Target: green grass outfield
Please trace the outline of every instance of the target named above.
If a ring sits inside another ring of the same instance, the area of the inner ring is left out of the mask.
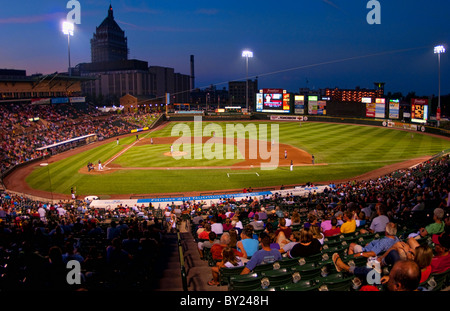
[[[385,128],[345,124],[304,122],[300,127],[298,123],[282,122],[242,122],[243,125],[254,124],[257,128],[262,124],[266,124],[270,133],[271,125],[279,125],[279,142],[294,146],[315,155],[316,163],[327,163],[327,165],[305,166],[297,167],[291,172],[288,167],[279,167],[273,170],[262,170],[258,167],[246,170],[216,169],[203,170],[197,169],[131,170],[120,170],[101,175],[83,174],[78,171],[89,161],[96,164],[100,158],[103,163],[136,141],[134,136],[122,138],[118,147],[114,141],[59,161],[52,163],[47,167],[38,167],[25,179],[32,188],[58,193],[69,194],[71,187],[76,187],[77,195],[97,195],[165,193],[235,189],[265,187],[312,182],[317,183],[331,180],[348,179],[390,164],[424,156],[432,156],[450,147],[450,141],[416,132],[411,132]],[[124,167],[185,166],[228,166],[240,161],[236,159],[190,160],[175,160],[160,154],[170,150],[170,145],[147,145],[145,146],[134,146],[113,162]],[[166,137],[171,136],[172,127],[185,123],[193,132],[193,122],[180,123],[170,122],[166,127],[158,131],[138,133],[140,137]],[[226,122],[217,122],[215,126],[219,125],[223,133],[216,131],[218,137],[226,134]],[[210,129],[207,122],[203,122],[203,129]],[[209,132],[203,136],[211,136]]]

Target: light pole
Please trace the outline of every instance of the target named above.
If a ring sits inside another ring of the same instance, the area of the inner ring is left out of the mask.
[[[63,21],[63,26],[62,30],[65,35],[67,35],[68,41],[68,58],[69,66],[68,71],[70,77],[71,75],[71,70],[70,51],[70,36],[73,36],[74,34],[74,24],[70,22],[66,21],[64,23]]]
[[[247,114],[248,112],[248,77],[248,59],[253,57],[253,52],[248,50],[244,50],[242,53],[242,57],[245,57],[246,59],[246,104]]]
[[[434,46],[434,53],[438,55],[438,77],[439,75],[438,81],[439,79],[438,85],[439,83],[438,92],[438,106],[436,115],[437,123],[438,128],[440,125],[441,103],[440,99],[441,87],[441,79],[440,60],[440,55],[446,51],[444,45]]]

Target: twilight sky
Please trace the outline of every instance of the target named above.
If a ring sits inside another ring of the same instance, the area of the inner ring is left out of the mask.
[[[109,3],[113,6],[115,19],[128,37],[129,58],[148,61],[149,65],[171,67],[182,74],[190,74],[189,58],[191,54],[195,56],[196,87],[203,88],[213,84],[220,89],[227,86],[228,81],[246,79],[245,59],[241,57],[242,50],[251,49],[255,56],[249,60],[249,77],[258,77],[260,88],[284,88],[293,93],[304,87],[316,89],[329,87],[350,88],[373,88],[373,82],[386,82],[386,91],[407,93],[414,90],[418,96],[438,94],[438,57],[433,52],[433,47],[440,43],[450,47],[450,0],[381,0],[381,25],[369,25],[365,19],[370,10],[366,8],[368,0],[315,0],[277,1],[270,0],[248,1],[181,0],[161,1],[127,0],[79,0],[81,7],[81,25],[76,25],[75,36],[71,38],[71,64],[90,62],[90,40],[96,28],[106,16]],[[25,69],[28,74],[62,72],[67,71],[68,61],[67,37],[61,33],[61,24],[69,11],[66,7],[68,0],[16,1],[0,0],[0,68]],[[449,51],[441,56],[441,94],[450,94],[450,60]]]

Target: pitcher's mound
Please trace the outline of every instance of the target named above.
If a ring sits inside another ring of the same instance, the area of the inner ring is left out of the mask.
[[[188,154],[187,152],[181,151],[175,151],[173,152],[167,152],[163,154],[166,156],[172,157],[171,156],[181,157]]]

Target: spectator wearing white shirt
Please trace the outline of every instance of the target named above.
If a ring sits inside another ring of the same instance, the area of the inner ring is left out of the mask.
[[[211,231],[215,232],[218,236],[219,235],[223,234],[223,227],[222,223],[219,222],[217,216],[213,216],[211,219]]]
[[[57,210],[59,217],[64,217],[66,214],[67,213],[65,209],[60,205],[57,208]]]

